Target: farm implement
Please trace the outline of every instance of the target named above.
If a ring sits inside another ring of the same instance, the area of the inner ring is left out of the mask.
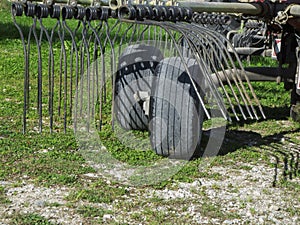
[[[291,115],[296,119],[300,91],[299,60],[300,5],[295,1],[220,2],[192,1],[161,1],[81,0],[48,0],[43,3],[21,0],[12,4],[13,21],[19,31],[23,45],[24,59],[24,99],[23,132],[32,124],[39,133],[47,126],[53,133],[61,123],[65,132],[71,123],[74,130],[90,132],[92,125],[101,130],[107,117],[107,102],[111,102],[111,116],[112,129],[119,127],[126,131],[131,130],[149,131],[151,146],[157,154],[173,158],[188,159],[199,152],[204,120],[241,120],[267,118],[251,84],[251,81],[271,81],[284,82],[286,90],[291,90]],[[241,59],[256,55],[275,58],[278,62],[278,67],[257,67],[245,68]],[[28,118],[33,112],[36,116],[36,122]],[[31,26],[24,26],[25,22]]]

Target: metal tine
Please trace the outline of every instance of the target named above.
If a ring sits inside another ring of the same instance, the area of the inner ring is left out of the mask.
[[[222,102],[222,99],[218,92],[217,88],[210,78],[209,75],[209,68],[205,67],[201,68],[205,70],[204,76],[205,75],[206,80],[211,84],[208,85],[212,92],[215,100],[216,100],[222,114],[225,119],[229,119],[226,108]],[[173,37],[169,31],[169,29],[175,29],[181,33],[186,39],[189,43],[189,46],[191,46],[191,49],[194,54],[197,61],[198,61],[199,65],[205,65],[205,62],[203,62],[197,53],[197,51],[193,46],[188,37],[184,31],[179,28],[181,27],[177,24],[167,23],[164,24],[168,25],[165,27],[166,31],[170,34],[171,38],[173,39]],[[206,108],[206,107],[202,98],[198,92],[197,91],[197,95],[208,119],[212,118],[211,117],[211,116]],[[175,40],[173,40],[178,53],[179,53],[180,57],[182,57],[182,55],[180,52],[178,45],[177,45]],[[189,73],[188,73],[195,90],[197,90],[196,86],[194,82]],[[188,71],[187,67],[186,70]]]
[[[126,38],[128,33],[132,28],[135,24],[131,23],[133,24],[129,24],[131,25],[127,27],[127,28],[123,34],[119,44],[118,53],[118,55],[121,55],[122,47],[124,42],[126,42]]]
[[[197,38],[201,37],[201,40],[197,41],[196,41],[195,45],[200,45],[201,48],[197,47],[198,53],[198,54],[202,54],[201,55],[202,58],[204,52],[204,56],[208,55],[207,50],[211,50],[212,57],[209,57],[206,62],[209,63],[209,64],[212,69],[211,75],[213,73],[217,75],[216,76],[223,91],[237,120],[239,120],[239,118],[235,110],[230,97],[229,96],[225,88],[221,78],[219,75],[217,66],[220,67],[232,92],[237,103],[244,118],[245,120],[246,116],[244,114],[243,110],[239,103],[238,98],[233,89],[233,87],[226,73],[223,63],[225,63],[227,67],[229,67],[226,56],[223,53],[223,49],[221,49],[219,44],[220,40],[217,38],[212,40],[206,38],[210,36],[208,36],[204,34],[202,36],[201,31],[194,29],[189,30],[191,31],[190,35],[193,35],[192,40],[194,40]],[[204,43],[205,43],[209,45],[210,46],[204,46],[203,42]],[[218,47],[218,52],[214,49]],[[216,66],[215,64],[219,64]]]
[[[75,105],[73,113],[74,113],[73,118],[73,127],[74,131],[77,131],[77,123],[78,109],[79,97],[78,99],[79,90],[80,74],[81,70],[81,66],[80,61],[81,63],[80,52],[80,44],[78,47],[75,40],[75,45],[72,47],[76,48],[76,69],[75,74],[76,72],[75,79],[75,90],[74,105]],[[78,36],[77,35],[77,32],[81,26],[81,21],[79,21],[77,27],[74,31],[74,37]]]
[[[248,94],[244,84],[243,83],[241,76],[242,75],[244,76],[247,82],[247,84],[250,90],[251,90],[252,86],[245,72],[245,70],[243,74],[240,74],[240,72],[237,68],[234,63],[234,61],[237,61],[239,66],[242,71],[243,69],[243,67],[241,62],[239,58],[235,52],[232,46],[227,39],[224,39],[224,40],[230,48],[232,48],[233,53],[235,60],[230,61],[233,68],[233,73],[230,73],[234,81],[236,78],[238,82],[235,82],[243,101],[251,119],[253,118],[252,113],[253,113],[256,119],[258,119],[258,116],[255,109],[254,108],[250,97]],[[227,51],[225,51],[227,55],[230,55],[231,54]],[[251,110],[250,112],[250,110],[248,106],[249,103]],[[216,35],[220,35],[221,34],[215,33]],[[251,92],[253,92],[252,95],[254,94],[255,95],[254,91]],[[230,57],[231,59],[233,58],[231,57]],[[213,31],[208,31],[211,32]]]
[[[224,118],[229,118],[229,116],[227,115],[225,106],[220,100],[221,97],[218,92],[217,87],[210,76],[210,74],[215,73],[217,70],[215,63],[216,63],[215,59],[220,60],[220,59],[213,55],[214,53],[211,48],[206,48],[209,47],[200,42],[202,46],[202,49],[197,48],[195,45],[194,49],[195,48],[196,57],[200,58],[200,57],[204,56],[204,61],[207,66],[206,68],[203,68],[207,70],[206,74],[208,75],[205,80],[209,80],[209,88],[212,92],[213,89],[213,95],[217,101],[222,113]],[[223,84],[219,82],[223,90],[228,97],[228,100],[233,109],[233,113],[234,112],[236,117],[238,116],[237,115],[234,110],[231,100],[228,95]],[[192,37],[194,34],[194,38],[198,38],[200,37],[196,35],[193,33],[189,33]],[[220,81],[219,77],[217,77],[219,80]]]
[[[64,132],[66,132],[67,124],[67,88],[68,90],[67,83],[68,70],[67,59],[67,54],[65,44],[65,30],[61,23],[60,22],[60,26],[58,30],[58,35],[61,43],[60,58],[59,82],[59,86],[58,107],[58,115],[60,118],[62,109],[63,107],[63,126]]]
[[[161,31],[163,29],[169,34],[171,39],[174,43],[174,46],[180,58],[184,61],[184,58],[181,52],[179,47],[176,43],[176,40],[172,34],[172,32],[168,29],[176,29],[180,32],[177,28],[177,26],[173,24],[172,25],[166,22],[156,23],[154,21],[154,24],[160,26]],[[199,93],[199,92],[196,91],[196,93],[199,99],[200,103],[204,110],[206,115],[210,120],[210,115],[207,109],[206,108],[203,100]],[[190,79],[194,89],[197,90],[197,88],[195,83],[193,80],[188,68],[186,64],[184,63],[183,65],[185,68]],[[203,64],[198,62],[200,66],[201,64]],[[184,33],[181,34],[185,35]]]
[[[23,6],[19,3],[13,3],[11,8],[12,14],[13,22],[18,31],[21,38],[22,43],[23,47],[24,61],[24,98],[23,117],[23,135],[26,131],[27,125],[27,113],[29,102],[29,58],[30,48],[27,48],[26,45],[29,45],[30,41],[26,43],[22,29],[21,29],[16,20],[16,16],[19,16],[23,14]],[[28,36],[30,37],[31,35],[31,28],[30,28]]]
[[[211,46],[211,50],[213,51],[214,58],[219,58],[218,53],[222,55],[223,60],[221,59],[222,61],[219,60],[218,62],[223,74],[230,88],[232,93],[233,93],[234,97],[244,119],[246,119],[246,117],[240,104],[236,94],[230,81],[228,74],[225,69],[223,65],[225,62],[226,67],[230,68],[230,66],[227,61],[233,61],[224,45],[222,41],[223,37],[221,40],[218,36],[207,34],[201,30],[203,32],[199,32],[202,37],[202,38],[206,39],[210,37],[206,42]],[[239,91],[241,95],[244,102],[246,103],[244,96],[243,98],[243,93],[242,93],[239,88]],[[236,117],[237,119],[237,116],[233,107],[231,107]],[[225,90],[223,86],[224,93],[228,96],[226,89]],[[215,75],[219,75],[219,71],[215,71]],[[215,52],[215,47],[221,51]],[[194,32],[198,29],[190,29]],[[236,79],[233,79],[236,85],[237,85]],[[249,109],[248,111],[251,117],[251,113]],[[227,97],[227,98],[230,102],[230,98]],[[227,56],[223,53],[226,52]],[[231,64],[234,66],[234,63]]]
[[[78,49],[75,38],[77,30],[79,29],[79,25],[72,33],[72,31],[68,24],[67,23],[65,18],[63,18],[62,23],[63,28],[67,31],[71,38],[71,42],[72,42],[70,51],[70,85],[69,90],[70,88],[69,111],[69,115],[72,115],[73,105],[73,71],[74,65],[73,67],[74,60],[73,62],[74,55],[75,53],[75,89],[76,91],[78,87],[79,75],[79,54]],[[77,107],[75,107],[74,111],[74,115],[75,113],[73,124],[74,122],[74,130],[76,130],[77,124],[76,117],[77,119]],[[78,97],[78,93],[76,92],[75,100],[75,104],[76,104]]]
[[[38,74],[37,81],[38,91],[37,95],[38,100],[37,102],[38,122],[38,129],[41,134],[42,130],[42,86],[42,62],[41,43],[40,38],[38,38],[37,29],[36,30],[37,22],[37,18],[34,14],[33,16],[33,27],[32,25],[33,35],[36,43],[38,54]],[[35,11],[35,4],[29,4],[31,3],[27,4],[27,10],[32,10],[34,13]],[[41,29],[40,36],[42,36],[42,31]]]
[[[109,24],[108,24],[107,20],[104,21],[106,29],[106,39],[108,42],[111,50],[110,59],[111,65],[112,83],[112,99],[114,99],[115,95],[115,90],[116,72],[116,57],[114,43],[112,38],[111,37]],[[112,127],[114,127],[114,104],[111,104],[112,122]],[[106,45],[105,45],[106,47],[108,46]]]
[[[93,92],[92,98],[92,102],[94,103],[95,102],[95,98],[99,97],[94,95],[99,95],[100,106],[99,107],[99,117],[100,115],[99,122],[99,128],[101,131],[102,123],[102,113],[103,101],[102,96],[103,98],[103,92],[107,91],[105,90],[104,89],[106,84],[105,75],[105,57],[104,59],[105,48],[101,41],[101,37],[103,33],[105,28],[103,25],[103,21],[100,21],[96,28],[91,25],[90,21],[88,21],[89,28],[92,30],[92,34],[94,37],[94,61],[93,65],[94,67],[92,73],[93,75],[92,80],[92,94]],[[100,80],[100,88],[99,85],[99,74],[98,59],[100,53],[101,66],[102,70],[102,76]],[[92,107],[93,111],[92,112],[92,117],[93,119],[95,108],[94,110],[95,105],[93,104]],[[94,78],[94,72],[96,76],[96,82],[93,80]],[[96,85],[96,91],[94,86],[94,85]]]
[[[83,98],[86,93],[84,93],[84,85],[86,85],[88,91],[89,89],[89,79],[90,67],[89,69],[90,63],[90,54],[88,41],[89,39],[88,29],[87,24],[85,20],[80,20],[80,27],[82,27],[82,29],[80,35],[81,40],[80,41],[80,45],[78,46],[79,58],[79,73],[77,86],[77,90],[75,96],[75,107],[76,111],[74,113],[74,118],[76,121],[76,126],[78,125],[77,122],[77,118],[79,117],[83,117],[83,106],[87,108],[88,108],[88,112],[90,116],[90,103],[89,92],[86,99]],[[85,127],[88,132],[89,130],[89,116],[87,116],[86,127]],[[86,75],[86,84],[83,83],[85,77]],[[87,105],[83,105],[86,101]]]
[[[79,48],[76,43],[77,32],[81,26],[81,22],[80,22],[83,18],[83,13],[85,16],[85,10],[83,7],[77,6],[76,9],[72,7],[68,6],[63,6],[61,12],[62,21],[60,26],[59,33],[59,37],[63,39],[61,39],[61,49],[65,51],[64,60],[64,89],[63,87],[64,93],[64,131],[66,132],[68,117],[72,115],[73,105],[73,100],[74,78],[75,80],[75,89],[78,90],[79,76],[79,71],[81,72],[79,56]],[[76,28],[75,28],[73,32],[66,21],[74,18],[79,19],[79,21]],[[66,54],[68,49],[65,48],[65,41],[66,43],[65,36],[68,35],[71,37],[71,46],[69,50],[70,56],[68,59]],[[59,98],[59,107],[61,107],[61,102],[62,94],[61,96],[62,86],[62,77],[60,74],[60,78],[59,91],[60,89]],[[77,108],[75,106],[74,113],[74,119],[73,124],[75,131],[77,128]],[[76,90],[74,103],[77,107],[78,99],[78,93]],[[60,69],[62,69],[62,58],[60,58]],[[75,64],[75,79],[74,76],[74,62]],[[74,53],[75,55],[75,63],[74,60]],[[76,10],[76,16],[74,15]]]
[[[92,57],[92,64],[88,66],[91,68],[90,74],[91,76],[89,80],[91,80],[90,81],[87,92],[88,90],[90,98],[92,104],[90,106],[91,109],[90,114],[91,118],[94,118],[95,112],[95,104],[94,106],[95,100],[95,89],[97,92],[97,87],[94,86],[98,84],[95,81],[95,79],[98,80],[98,73],[97,71],[98,67],[94,64],[97,64],[98,54],[98,43],[100,39],[96,30],[97,29],[93,27],[90,20],[87,20],[88,27],[92,32],[92,33],[89,37],[88,45],[89,45],[91,57]],[[96,79],[95,77],[96,75]]]
[[[237,74],[233,73],[230,75],[238,75],[240,76],[236,76],[242,89],[244,94],[248,101],[253,113],[254,114],[256,119],[258,119],[258,116],[250,98],[241,77],[243,76],[245,78],[247,85],[250,90],[250,92],[258,107],[263,118],[265,119],[266,117],[263,110],[259,100],[258,99],[256,95],[249,79],[245,71],[241,61],[239,57],[235,51],[234,52],[234,48],[229,41],[230,40],[224,39],[227,45],[232,51],[235,59],[238,64],[240,71],[236,70]],[[222,34],[217,33],[215,34],[220,36]],[[230,54],[228,53],[230,52],[226,51],[227,54]],[[232,62],[232,65],[234,65],[234,62]]]
[[[48,107],[48,111],[50,119],[50,133],[52,133],[53,127],[53,103],[53,95],[52,91],[54,72],[54,58],[52,42],[53,36],[53,29],[55,29],[56,26],[54,26],[54,27],[51,32],[51,36],[50,36],[48,31],[44,26],[42,22],[42,18],[38,18],[41,29],[41,34],[42,32],[45,34],[48,41],[49,47],[48,66]],[[42,40],[42,34],[41,36],[40,43]],[[40,6],[38,7],[42,7],[44,6]]]
[[[226,49],[224,45],[223,47],[223,42],[216,36],[211,36],[209,34],[205,35],[202,35],[202,37],[208,44],[213,53],[215,59],[218,59],[218,69],[216,66],[212,65],[214,69],[215,67],[214,73],[218,78],[220,82],[220,84],[226,96],[228,101],[231,102],[231,99],[228,94],[222,82],[222,78],[219,75],[220,68],[232,93],[238,107],[244,119],[248,119],[247,118],[241,106],[237,95],[234,90],[228,74],[226,71],[226,67],[231,69],[231,67],[227,61],[231,62],[233,61],[229,54],[224,55],[226,54],[223,53],[226,52],[227,54]],[[239,120],[234,108],[231,104],[231,108],[237,120]],[[235,85],[237,85],[237,81],[233,78]],[[217,48],[218,52],[214,49]],[[208,39],[206,38],[211,37]],[[221,56],[218,55],[220,54]]]

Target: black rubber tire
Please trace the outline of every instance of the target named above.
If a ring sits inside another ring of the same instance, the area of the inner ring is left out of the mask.
[[[197,85],[197,89],[203,98],[203,95],[201,89],[204,85],[203,73],[201,69],[198,65],[195,59],[188,58],[184,58],[185,63],[178,57],[171,57],[163,60],[157,65],[156,72],[157,80],[154,85],[153,83],[150,104],[150,121],[149,126],[151,146],[157,154],[171,158],[182,159],[188,160],[200,149],[200,145],[204,112],[190,78],[183,65],[186,64],[193,79],[193,80]]]
[[[114,102],[115,106],[114,110],[115,116],[121,127],[126,130],[148,130],[148,123],[149,119],[143,109],[143,101],[137,101],[134,96],[141,91],[144,92],[148,92],[150,97],[152,80],[153,78],[155,69],[157,65],[163,57],[161,52],[157,47],[141,44],[137,44],[126,47],[119,58],[118,69],[115,84],[115,93]]]

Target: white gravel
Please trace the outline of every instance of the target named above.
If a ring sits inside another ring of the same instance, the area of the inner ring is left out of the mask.
[[[130,224],[146,224],[142,221],[137,221],[132,218],[133,213],[143,212],[144,207],[149,207],[158,212],[164,212],[168,211],[170,215],[177,215],[178,218],[182,217],[186,218],[186,224],[269,224],[296,225],[300,224],[300,218],[298,214],[300,209],[299,194],[284,188],[271,187],[275,170],[264,165],[247,165],[251,169],[244,170],[238,169],[234,169],[224,166],[211,167],[209,173],[217,173],[222,175],[222,179],[204,178],[196,180],[192,183],[174,183],[172,187],[166,188],[159,190],[151,188],[136,188],[132,187],[128,188],[129,193],[121,199],[116,199],[113,203],[99,206],[112,210],[113,214],[105,214],[102,219],[103,223],[118,222],[127,222]],[[52,222],[71,225],[86,224],[90,223],[75,211],[76,209],[68,207],[65,197],[72,191],[66,187],[59,187],[53,188],[39,187],[29,183],[25,183],[17,187],[13,187],[13,183],[1,181],[0,184],[6,188],[6,194],[11,203],[4,205],[0,205],[0,218],[4,218],[17,212],[22,213],[36,213],[48,219]],[[217,208],[226,215],[229,213],[237,215],[229,218],[216,218],[203,215],[200,208],[208,201],[212,204],[220,207]],[[125,208],[124,205],[137,205],[142,202],[143,207]],[[151,198],[160,198],[164,203],[155,203],[151,202]],[[0,225],[9,224],[9,219],[0,219]],[[78,205],[86,205],[91,203],[83,202],[79,202]],[[299,179],[294,179],[293,182],[300,184]],[[177,219],[170,216],[169,221]],[[171,204],[164,204],[169,201]],[[87,177],[91,177],[90,173]]]

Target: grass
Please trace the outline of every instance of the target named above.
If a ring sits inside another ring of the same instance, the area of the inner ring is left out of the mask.
[[[0,77],[2,81],[0,85],[0,181],[11,181],[17,184],[23,181],[33,182],[37,185],[50,186],[70,186],[73,190],[65,199],[71,204],[76,204],[81,201],[92,203],[102,203],[111,204],[116,199],[123,199],[123,195],[128,195],[125,184],[108,184],[105,179],[93,179],[87,184],[84,174],[96,172],[78,150],[79,146],[71,129],[67,129],[66,133],[58,126],[53,134],[49,134],[48,130],[40,134],[33,129],[22,135],[23,91],[23,61],[22,44],[19,39],[19,35],[12,22],[10,14],[7,9],[7,3],[0,1]],[[210,166],[231,166],[236,169],[251,170],[251,166],[240,165],[235,162],[258,164],[268,163],[270,155],[257,149],[268,149],[268,146],[280,143],[280,138],[285,137],[299,143],[299,124],[293,122],[288,119],[289,93],[285,91],[282,84],[278,85],[270,82],[257,82],[253,85],[269,119],[256,121],[252,120],[229,124],[224,143],[221,150],[222,154],[214,158]],[[150,165],[161,158],[150,151],[133,150],[123,145],[119,138],[111,130],[109,113],[110,107],[109,102],[103,107],[106,111],[103,128],[99,135],[109,149],[112,155],[122,162],[135,166]],[[150,187],[154,189],[170,188],[171,184],[178,182],[192,182],[199,178],[204,178],[218,180],[224,179],[221,174],[205,170],[199,172],[199,166],[205,159],[197,158],[187,163],[178,173],[168,179]],[[145,218],[150,223],[155,224],[166,223],[177,216],[171,213],[167,214],[162,212],[158,213],[151,207],[147,207],[145,202],[137,206],[129,204],[128,208],[135,207],[145,208],[142,215],[135,214],[131,215],[138,220]],[[44,218],[36,214],[17,214],[11,217],[12,224],[51,224]],[[219,210],[220,206],[213,204],[207,200],[201,209],[201,213],[208,217],[217,218],[236,217],[236,215],[228,215]],[[111,213],[107,209],[91,206],[78,207],[77,212],[88,219]],[[0,204],[9,204],[5,189],[0,186]],[[299,185],[287,182],[279,185],[290,190],[295,189],[299,192]],[[29,121],[36,121],[36,110],[32,109],[28,115]],[[159,198],[155,205],[171,205],[175,202],[165,202]],[[28,30],[29,21],[25,21],[21,24]],[[138,134],[144,140],[149,134]],[[29,123],[31,129],[36,126],[36,122]],[[52,24],[45,19],[45,26]],[[248,146],[250,141],[254,142],[253,146]],[[184,218],[180,218],[178,222],[184,222]],[[37,69],[32,65],[32,70]],[[123,207],[122,202],[119,207]]]
[[[31,213],[27,214],[16,214],[11,217],[11,221],[10,224],[13,225],[31,225],[35,224],[44,225],[54,225],[56,224],[48,221],[48,220],[41,216],[37,214]]]

